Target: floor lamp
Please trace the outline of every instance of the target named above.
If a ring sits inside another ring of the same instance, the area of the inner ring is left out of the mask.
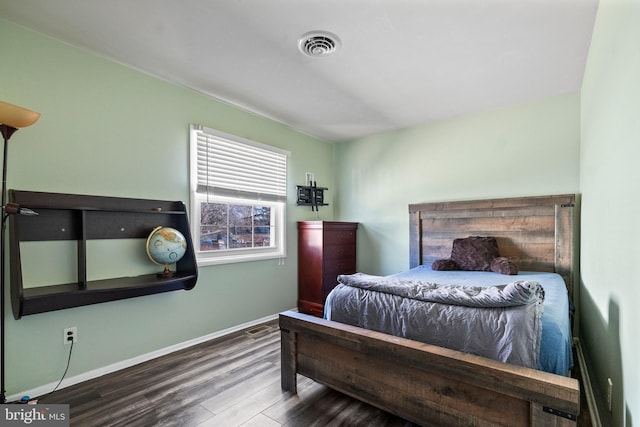
[[[0,233],[0,298],[1,368],[0,403],[6,403],[5,378],[5,249],[5,239],[6,220],[9,214],[34,214],[34,213],[15,204],[7,204],[7,192],[6,183],[8,142],[14,132],[20,128],[29,126],[35,123],[41,117],[39,113],[11,104],[0,101],[0,129],[4,142],[3,166],[2,171],[2,215]]]

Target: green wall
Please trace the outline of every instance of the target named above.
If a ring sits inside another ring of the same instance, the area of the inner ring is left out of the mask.
[[[474,115],[400,131],[376,135],[336,146],[337,196],[337,214],[341,220],[362,221],[358,235],[358,268],[372,274],[390,274],[404,270],[409,266],[408,236],[409,232],[408,204],[423,202],[576,193],[579,187],[579,111],[580,99],[578,93],[558,97],[526,105]]]
[[[0,50],[3,56],[0,72],[0,99],[41,112],[43,117],[33,126],[18,131],[10,141],[8,187],[23,190],[174,200],[181,200],[189,205],[188,141],[189,123],[197,123],[291,151],[287,224],[288,255],[283,265],[276,260],[200,268],[198,282],[195,289],[28,316],[14,321],[8,302],[5,307],[7,324],[7,396],[58,381],[63,372],[69,348],[62,345],[62,329],[77,325],[79,341],[74,350],[68,377],[76,376],[222,330],[263,318],[296,306],[296,220],[333,219],[333,187],[332,145],[296,132],[282,125],[236,109],[195,92],[168,83],[4,21],[0,19]],[[295,185],[304,183],[306,171],[315,173],[317,181],[330,189],[327,195],[332,206],[322,208],[319,215],[309,209],[295,206]],[[39,259],[24,268],[55,273],[64,268],[53,256]],[[122,276],[121,266],[102,258],[92,268]]]
[[[76,346],[69,376],[77,375],[272,314],[295,305],[295,220],[319,218],[360,221],[357,269],[374,274],[389,274],[408,268],[408,203],[563,193],[582,194],[580,333],[600,396],[604,395],[607,377],[614,381],[613,410],[606,421],[615,426],[631,426],[640,416],[640,377],[637,366],[639,313],[638,259],[639,180],[636,163],[639,154],[640,112],[640,1],[601,0],[582,92],[537,102],[370,137],[333,146],[185,89],[171,85],[0,20],[0,48],[3,53],[0,98],[44,113],[37,125],[17,132],[11,140],[8,185],[16,189],[116,196],[188,200],[188,124],[194,122],[291,150],[290,191],[304,180],[304,171],[314,172],[319,183],[328,187],[331,206],[321,209],[319,216],[288,201],[288,256],[283,265],[270,261],[202,268],[197,289],[30,316],[17,321],[7,316],[8,395],[56,381],[65,367],[67,349],[61,343],[62,328],[78,325],[80,342]],[[168,164],[173,167],[157,174],[153,166]]]
[[[613,381],[612,412],[608,411],[604,397],[605,425],[629,427],[640,424],[640,370],[638,362],[640,351],[640,285],[640,246],[640,173],[638,167],[640,154],[640,1],[601,0],[582,88],[581,182],[582,204],[581,255],[582,288],[580,305],[582,336],[592,367],[593,379],[602,397],[606,396],[608,377]]]

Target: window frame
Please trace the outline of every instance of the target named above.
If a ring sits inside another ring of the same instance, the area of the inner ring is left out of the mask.
[[[254,197],[238,195],[214,194],[210,192],[198,191],[198,132],[203,132],[215,139],[218,138],[235,143],[286,155],[285,174],[288,175],[288,165],[290,152],[282,149],[253,141],[202,126],[191,124],[190,129],[190,209],[189,216],[195,255],[198,266],[202,266],[286,258],[286,199],[287,195],[284,200],[263,200],[258,194]],[[201,206],[203,202],[212,203],[266,206],[271,207],[271,223],[274,230],[272,234],[273,244],[268,247],[238,248],[211,250],[200,250]]]

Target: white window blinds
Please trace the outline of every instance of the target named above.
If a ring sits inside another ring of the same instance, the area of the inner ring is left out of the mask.
[[[251,141],[242,139],[200,126],[192,125],[192,132],[196,132],[197,148],[197,193],[222,196],[248,198],[259,200],[286,202],[287,176],[287,164],[288,152]]]

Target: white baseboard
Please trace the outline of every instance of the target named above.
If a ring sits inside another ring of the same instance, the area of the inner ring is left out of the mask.
[[[576,354],[582,378],[582,385],[584,390],[591,421],[591,427],[602,427],[594,393],[584,354],[581,345],[579,338],[574,338],[574,345],[576,350]]]
[[[180,343],[145,354],[132,358],[64,379],[58,388],[58,390],[111,373],[163,356],[196,345],[263,323],[269,321],[274,320],[278,318],[278,314],[273,314],[268,316],[235,326],[200,337]],[[19,400],[24,396],[43,396],[52,391],[58,383],[57,381],[12,395],[7,396],[7,401],[11,402]]]

